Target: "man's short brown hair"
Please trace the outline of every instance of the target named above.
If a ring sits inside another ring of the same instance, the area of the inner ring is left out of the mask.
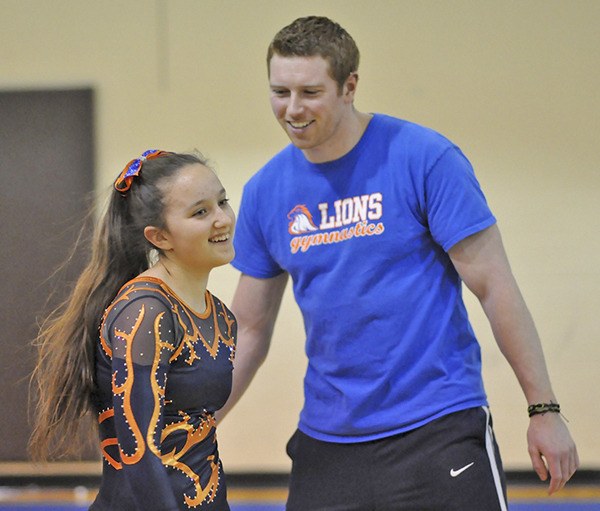
[[[306,57],[321,56],[329,63],[331,77],[337,82],[340,92],[348,76],[358,70],[360,54],[355,42],[348,32],[337,23],[325,17],[315,16],[310,16],[297,19],[277,33],[269,46],[267,56],[267,66],[269,67],[271,59],[275,54],[285,57],[296,56]]]

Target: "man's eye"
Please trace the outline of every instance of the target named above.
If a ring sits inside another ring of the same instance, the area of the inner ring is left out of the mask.
[[[197,216],[201,216],[205,214],[206,213],[206,209],[201,209],[199,210],[193,215]]]
[[[226,205],[229,202],[229,198],[225,198],[220,201],[219,200],[219,205],[222,206]]]

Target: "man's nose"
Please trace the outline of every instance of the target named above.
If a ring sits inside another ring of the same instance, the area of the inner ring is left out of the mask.
[[[296,116],[302,113],[303,107],[302,100],[298,94],[291,93],[287,108],[287,114],[291,116]]]

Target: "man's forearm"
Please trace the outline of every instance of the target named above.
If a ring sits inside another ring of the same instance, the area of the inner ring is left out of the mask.
[[[556,400],[551,385],[540,338],[531,315],[512,275],[505,277],[503,285],[492,287],[489,296],[482,297],[481,302],[484,311],[489,321],[496,341],[501,351],[513,370],[529,404],[552,401]]]
[[[219,410],[216,414],[217,421],[221,421],[235,405],[246,391],[260,367],[264,362],[268,353],[270,341],[261,340],[250,334],[246,334],[243,330],[238,333],[238,342],[236,350],[236,357],[234,363],[233,379],[232,390],[229,398],[224,407]]]

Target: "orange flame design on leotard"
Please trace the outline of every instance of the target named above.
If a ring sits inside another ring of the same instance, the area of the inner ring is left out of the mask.
[[[142,457],[145,451],[146,446],[140,429],[135,419],[131,405],[131,391],[134,381],[134,369],[133,360],[131,353],[134,338],[143,320],[145,313],[145,306],[142,305],[140,312],[130,333],[128,333],[115,329],[115,335],[124,339],[126,347],[125,361],[127,374],[125,380],[121,386],[116,384],[117,371],[114,372],[112,378],[112,389],[114,396],[123,394],[123,405],[125,418],[136,441],[136,447],[133,454],[124,453],[120,446],[119,449],[122,462],[126,464],[133,464],[138,462]]]
[[[145,440],[133,414],[130,401],[134,377],[134,367],[131,353],[133,340],[144,318],[145,306],[141,306],[139,315],[130,333],[126,333],[115,329],[115,335],[124,338],[126,345],[125,359],[127,372],[125,383],[116,386],[116,371],[113,375],[113,394],[123,396],[123,408],[126,420],[136,441],[136,451],[132,454],[126,454],[119,448],[122,463],[133,464],[139,461],[147,448],[161,460],[163,464],[181,472],[192,481],[196,492],[195,496],[183,495],[187,507],[196,507],[205,501],[212,502],[216,496],[219,485],[219,461],[212,455],[207,457],[212,472],[205,487],[201,485],[200,478],[191,467],[179,460],[195,445],[206,439],[216,427],[216,421],[212,414],[207,413],[197,427],[190,423],[191,418],[187,413],[180,411],[181,420],[163,427],[160,436],[160,444],[171,434],[177,431],[186,431],[186,442],[178,451],[175,447],[171,452],[163,454],[156,442],[156,433],[165,397],[165,387],[161,386],[157,376],[162,349],[171,352],[170,363],[178,359],[187,347],[188,353],[185,362],[190,365],[199,357],[195,348],[200,340],[212,358],[216,358],[220,342],[232,349],[231,360],[234,356],[235,340],[232,335],[235,318],[228,315],[225,309],[218,310],[213,296],[207,292],[207,310],[203,315],[206,319],[212,314],[214,336],[211,343],[201,333],[189,310],[174,302],[164,289],[154,289],[157,293],[165,297],[172,305],[172,311],[184,334],[178,347],[160,338],[160,323],[165,313],[158,314],[154,321],[153,330],[155,349],[152,370],[151,386],[154,397],[154,408]],[[111,445],[118,445],[117,438],[107,438],[101,444],[102,454],[107,462],[117,470],[122,469],[122,464],[109,455],[106,448]],[[112,349],[101,334],[100,340],[103,350],[112,358]],[[115,410],[111,409],[99,415],[99,423],[114,415]],[[129,295],[137,289],[133,287],[121,295],[117,301],[129,300]],[[218,320],[219,316],[223,318],[227,332],[222,332]]]

